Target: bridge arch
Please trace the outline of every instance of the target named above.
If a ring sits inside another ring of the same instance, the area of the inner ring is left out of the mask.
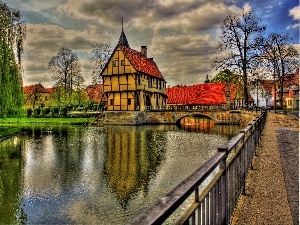
[[[217,118],[212,117],[214,116],[206,113],[200,112],[188,112],[190,113],[186,113],[178,115],[175,119],[175,122],[177,125],[180,124],[181,119],[185,118],[186,117],[194,117],[192,116],[196,117],[199,116],[208,118],[214,121],[215,122],[219,122],[215,119]]]

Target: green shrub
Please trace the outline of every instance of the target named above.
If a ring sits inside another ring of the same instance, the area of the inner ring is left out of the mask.
[[[26,112],[26,116],[29,117],[31,117],[33,112],[34,111],[30,108],[27,108]]]
[[[46,115],[50,114],[50,108],[46,107],[41,109],[41,113],[43,117]]]
[[[66,107],[62,107],[61,109],[60,107],[60,112],[58,113],[62,116],[60,117],[67,117],[67,115],[68,109]]]
[[[51,113],[53,116],[59,114],[59,108],[57,107],[52,107],[51,109]]]
[[[34,108],[33,112],[35,117],[39,117],[41,112],[41,109],[39,108]]]

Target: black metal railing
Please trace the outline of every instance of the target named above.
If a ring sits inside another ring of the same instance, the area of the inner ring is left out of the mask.
[[[193,200],[188,209],[173,221],[168,223],[175,224],[189,224],[208,225],[229,224],[239,198],[243,194],[245,194],[245,184],[247,172],[251,167],[252,159],[255,153],[256,147],[259,143],[259,139],[264,127],[266,116],[265,111],[244,129],[240,131],[238,135],[231,139],[227,145],[218,148],[218,152],[197,170],[165,196],[159,199],[154,205],[134,219],[131,223],[133,225],[144,224],[161,224],[169,220],[174,217],[174,211],[187,201],[194,194]]]

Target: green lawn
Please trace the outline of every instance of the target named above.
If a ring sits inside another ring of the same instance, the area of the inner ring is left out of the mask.
[[[48,125],[52,125],[50,124],[57,125],[82,125],[95,124],[97,123],[95,119],[93,118],[0,118],[0,126],[11,125],[24,125],[31,124]]]

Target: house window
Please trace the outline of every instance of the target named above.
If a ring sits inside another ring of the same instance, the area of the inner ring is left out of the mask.
[[[125,61],[123,60],[121,60],[121,66],[124,66],[125,65]]]
[[[114,105],[114,99],[110,99],[110,105]]]
[[[116,67],[117,65],[118,60],[117,62],[117,60],[113,60],[113,66]]]
[[[159,80],[157,78],[156,80],[156,89],[158,89],[158,84]]]
[[[152,87],[152,78],[150,76],[148,79],[148,87]]]
[[[137,84],[140,85],[141,83],[140,75],[137,75]]]
[[[162,89],[162,85],[160,84],[163,82],[159,81],[159,89],[161,90]]]
[[[127,104],[130,105],[131,105],[131,99],[127,99]]]

